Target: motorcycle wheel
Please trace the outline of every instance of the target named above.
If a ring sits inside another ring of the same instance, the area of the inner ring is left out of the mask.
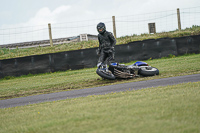
[[[101,69],[97,69],[96,72],[97,74],[103,78],[111,80],[114,80],[115,78],[115,76],[110,72],[106,72],[106,71]]]
[[[150,76],[159,75],[159,70],[157,68],[153,67],[150,68],[152,69],[148,69],[145,67],[143,68],[142,68],[138,70],[138,74],[144,76]]]

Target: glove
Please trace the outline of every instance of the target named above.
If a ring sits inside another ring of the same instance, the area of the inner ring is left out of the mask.
[[[96,50],[97,55],[100,55],[101,51],[99,48]]]
[[[114,48],[115,47],[111,47],[108,52],[111,53],[115,51]]]

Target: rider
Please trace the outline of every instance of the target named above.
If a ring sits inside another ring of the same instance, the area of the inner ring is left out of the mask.
[[[114,57],[115,51],[114,47],[116,43],[116,40],[111,32],[106,31],[106,27],[104,23],[100,22],[97,26],[97,31],[99,32],[98,37],[99,43],[99,47],[97,51],[98,53],[98,55],[100,55],[97,66],[99,68],[102,64],[106,59],[109,64],[113,62],[114,61]]]

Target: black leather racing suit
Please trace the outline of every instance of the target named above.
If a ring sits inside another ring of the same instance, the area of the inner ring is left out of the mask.
[[[98,34],[99,46],[98,50],[98,54],[100,54],[100,56],[98,62],[98,63],[102,63],[106,61],[107,60],[106,64],[109,63],[109,64],[114,61],[114,57],[115,51],[114,47],[116,43],[116,40],[111,32],[105,31],[104,33]]]

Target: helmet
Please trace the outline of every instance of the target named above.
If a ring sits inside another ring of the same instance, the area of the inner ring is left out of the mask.
[[[100,22],[97,26],[97,31],[101,34],[105,32],[106,31],[106,27],[104,23]]]

